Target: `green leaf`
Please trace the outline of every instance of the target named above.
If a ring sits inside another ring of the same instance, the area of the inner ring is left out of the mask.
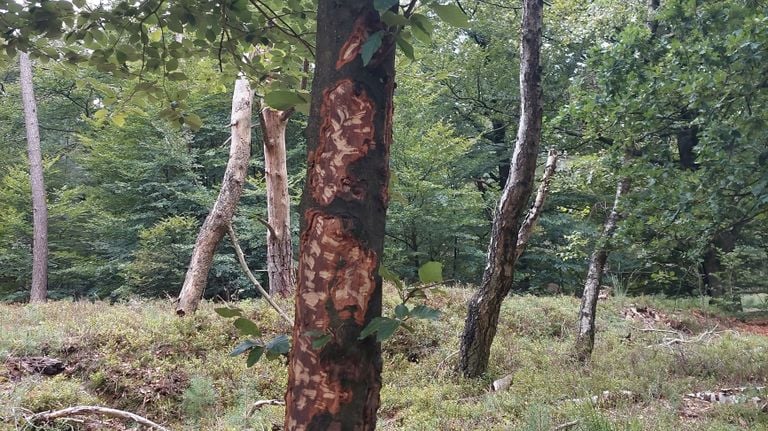
[[[196,131],[200,129],[202,125],[202,121],[200,117],[198,115],[194,114],[188,114],[184,116],[184,120],[187,125],[194,131]]]
[[[361,52],[361,56],[364,66],[367,66],[373,56],[376,52],[381,47],[384,31],[380,30],[368,36],[368,38],[362,47]]]
[[[410,311],[407,306],[406,304],[398,304],[395,308],[395,316],[399,319],[403,319],[409,315]]]
[[[438,16],[442,21],[456,27],[465,28],[469,26],[468,16],[457,6],[452,4],[446,5],[433,4],[430,7]]]
[[[392,335],[402,322],[399,320],[383,317],[376,317],[362,330],[358,339],[361,340],[375,333],[377,334],[377,341],[382,341],[392,336]]]
[[[182,72],[172,72],[167,74],[167,76],[169,80],[174,81],[182,81],[187,79],[187,75]]]
[[[409,20],[405,16],[395,13],[391,11],[387,10],[382,15],[382,19],[388,26],[392,27],[401,26],[405,26],[409,24]]]
[[[386,321],[381,324],[377,333],[377,341],[380,342],[390,338],[402,323],[400,320],[390,319],[386,319]]]
[[[98,121],[103,121],[106,117],[108,113],[109,112],[105,109],[104,108],[97,110],[93,115],[94,119]]]
[[[230,352],[230,356],[236,356],[241,354],[255,347],[259,346],[259,344],[251,340],[246,340],[238,345]]]
[[[290,339],[287,334],[282,334],[270,340],[266,345],[265,348],[268,354],[279,355],[288,353],[290,349]]]
[[[439,310],[423,305],[417,305],[411,312],[411,317],[421,319],[436,320],[440,317],[441,313]]]
[[[162,31],[161,29],[157,29],[150,33],[149,32],[148,39],[152,42],[158,42],[161,40],[162,36]]]
[[[238,317],[233,323],[235,327],[239,330],[241,334],[246,335],[257,337],[261,336],[261,331],[255,323],[249,319],[242,317]]]
[[[434,28],[432,23],[429,18],[423,15],[419,14],[413,14],[410,19],[412,26],[413,35],[420,41],[427,44],[431,42],[431,36]]]
[[[116,125],[117,127],[122,128],[125,124],[125,114],[123,113],[117,113],[112,116],[112,123]]]
[[[332,338],[332,334],[328,334],[315,338],[312,342],[312,346],[313,348],[318,350],[323,348]]]
[[[242,316],[242,310],[238,308],[221,307],[219,308],[214,308],[214,311],[219,315],[226,318],[237,317]]]
[[[264,100],[267,105],[278,110],[286,110],[301,104],[308,104],[310,98],[308,93],[304,92],[299,92],[287,90],[275,90],[265,93]]]
[[[404,287],[402,282],[400,278],[397,274],[393,272],[383,265],[380,265],[379,268],[378,273],[384,280],[389,281],[395,284],[399,290],[402,290]]]
[[[438,283],[443,281],[442,272],[442,263],[433,261],[426,263],[419,268],[418,272],[419,278],[422,283]]]
[[[264,351],[264,346],[254,346],[251,350],[247,358],[246,364],[249,368],[256,364],[261,357]]]
[[[373,4],[375,9],[380,12],[388,10],[398,3],[399,0],[374,0]]]
[[[398,34],[396,41],[397,45],[406,57],[412,60],[415,60],[414,48],[408,41]]]

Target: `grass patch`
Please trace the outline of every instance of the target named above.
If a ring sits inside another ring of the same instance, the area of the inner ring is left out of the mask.
[[[439,322],[415,321],[413,334],[402,330],[383,345],[384,368],[379,430],[510,430],[549,430],[560,424],[578,420],[575,430],[643,430],[768,429],[766,414],[751,405],[716,406],[695,417],[684,416],[684,393],[747,385],[765,385],[768,374],[768,339],[763,336],[734,331],[722,326],[707,340],[664,346],[665,332],[640,331],[644,324],[624,318],[623,310],[631,304],[657,309],[667,317],[660,325],[677,325],[689,340],[721,323],[714,309],[701,309],[692,301],[624,296],[599,303],[595,359],[584,368],[572,360],[573,329],[579,300],[569,297],[512,296],[503,303],[500,323],[487,376],[471,381],[454,374],[469,289],[448,288],[430,301],[444,313]],[[287,371],[284,363],[263,361],[248,369],[243,358],[227,355],[239,339],[230,321],[214,314],[212,304],[205,304],[193,318],[178,319],[166,302],[150,301],[121,304],[57,302],[34,306],[0,305],[0,359],[13,355],[51,355],[66,361],[68,372],[56,377],[25,376],[19,380],[0,367],[0,429],[15,430],[21,413],[82,404],[97,404],[137,412],[174,429],[195,430],[267,429],[282,423],[283,407],[268,406],[246,419],[245,414],[252,401],[284,397]],[[266,338],[289,329],[261,300],[238,304],[261,326]],[[605,392],[631,391],[636,396],[593,405],[569,401]],[[512,374],[512,388],[499,394],[487,390],[493,379]],[[396,302],[393,289],[387,288],[384,307],[391,310]],[[282,302],[285,309],[292,309],[289,301]]]

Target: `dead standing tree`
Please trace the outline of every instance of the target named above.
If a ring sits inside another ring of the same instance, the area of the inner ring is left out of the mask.
[[[19,58],[21,94],[25,121],[30,172],[30,181],[32,198],[33,220],[33,234],[32,247],[33,251],[32,280],[30,295],[30,302],[45,302],[47,298],[48,234],[48,215],[42,161],[40,136],[37,112],[37,106],[34,94],[32,67],[29,55],[21,51]]]
[[[288,191],[288,183],[286,153],[286,129],[292,110],[281,111],[270,108],[264,104],[260,113],[260,117],[263,139],[268,216],[267,231],[267,268],[269,280],[269,290],[271,295],[289,296],[294,291],[295,279],[293,267],[293,257],[290,224],[290,199]]]
[[[192,256],[178,300],[176,313],[181,316],[195,312],[203,295],[216,248],[228,229],[244,187],[250,155],[251,123],[253,94],[246,78],[239,78],[235,83],[232,105],[230,154],[220,192],[198,235]]]

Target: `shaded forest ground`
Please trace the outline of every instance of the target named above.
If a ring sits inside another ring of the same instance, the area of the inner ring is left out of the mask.
[[[723,315],[700,298],[679,300],[621,296],[601,301],[598,319],[598,336],[593,363],[583,369],[569,359],[578,300],[571,297],[513,297],[505,300],[487,379],[471,381],[453,375],[469,289],[448,288],[428,301],[444,312],[439,321],[416,321],[414,334],[403,331],[384,343],[384,383],[379,430],[485,430],[496,429],[551,430],[568,423],[568,430],[709,430],[768,429],[765,388],[768,371],[767,315]],[[277,361],[262,361],[249,370],[244,358],[227,355],[239,340],[231,321],[217,316],[208,303],[193,318],[177,319],[167,301],[136,301],[123,304],[55,302],[38,306],[0,305],[0,430],[25,429],[23,417],[31,412],[83,404],[97,404],[136,412],[173,429],[238,430],[264,430],[282,423],[282,406],[265,406],[246,419],[246,411],[254,400],[282,398],[287,375],[285,365]],[[14,364],[12,358],[43,355],[60,358],[67,368],[53,378],[29,373]],[[261,325],[266,337],[289,329],[261,300],[239,304]],[[744,402],[721,405],[685,395],[706,390]],[[495,379],[511,375],[512,386],[496,393],[488,388]],[[91,429],[123,429],[123,423],[115,420],[90,423]],[[385,306],[391,311],[396,301],[394,289],[387,288]],[[746,388],[742,391],[718,392],[727,388]]]

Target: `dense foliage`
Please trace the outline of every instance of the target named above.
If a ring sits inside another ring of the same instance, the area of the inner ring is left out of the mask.
[[[545,102],[544,147],[557,147],[564,155],[540,224],[519,264],[518,290],[578,292],[586,270],[586,261],[610,206],[617,180],[624,175],[632,178],[606,279],[617,289],[674,294],[724,294],[767,289],[768,245],[768,6],[754,0],[664,0],[652,15],[643,0],[575,2],[556,0],[547,4],[543,56]],[[133,23],[142,37],[134,41],[119,33],[117,23],[105,25],[101,40],[88,38],[71,50],[72,59],[93,48],[114,68],[94,60],[71,67],[43,61],[47,47],[36,53],[35,84],[38,98],[50,212],[50,288],[52,297],[174,296],[179,289],[197,230],[216,195],[226,161],[230,86],[235,70],[207,45],[222,38],[232,52],[248,50],[219,23],[199,19],[206,11],[191,12],[181,26],[159,9],[152,21]],[[424,261],[442,261],[446,279],[476,283],[484,265],[492,208],[506,179],[518,112],[518,3],[507,0],[461,2],[471,21],[464,29],[418,18],[403,35],[398,71],[390,204],[385,265],[403,278],[414,279]],[[30,275],[31,214],[17,70],[10,56],[0,70],[0,136],[4,149],[0,156],[0,297],[19,301],[27,294]],[[254,80],[267,79],[258,73],[268,69],[273,83],[295,88],[303,76],[297,59],[310,55],[311,47],[259,20],[245,8],[229,24],[243,26],[244,42],[263,37],[274,50],[246,65]],[[255,132],[250,178],[234,224],[253,269],[264,270],[265,205],[260,134]],[[207,295],[225,297],[253,295],[226,240],[216,257]],[[296,201],[304,175],[304,115],[293,115],[288,132],[289,173]],[[296,29],[311,33],[313,14],[300,14],[304,3],[296,1],[285,9]],[[179,42],[145,30],[158,23],[172,31],[189,29],[195,37]],[[25,47],[46,29],[37,29],[14,41],[6,53]],[[130,46],[142,41],[151,47],[144,58]],[[112,42],[118,48],[107,53],[101,46]],[[184,60],[198,51],[200,60]]]

